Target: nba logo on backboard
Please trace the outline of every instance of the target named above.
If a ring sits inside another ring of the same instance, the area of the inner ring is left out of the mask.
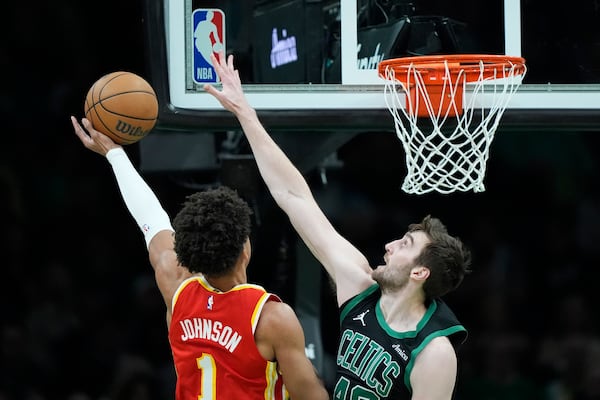
[[[213,83],[218,81],[218,77],[212,64],[210,57],[211,54],[216,54],[225,49],[225,16],[222,10],[216,9],[195,9],[192,15],[193,31],[193,80],[197,83]]]

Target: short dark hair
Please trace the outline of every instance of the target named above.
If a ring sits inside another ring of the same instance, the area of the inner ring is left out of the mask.
[[[431,241],[425,247],[415,261],[417,265],[421,265],[425,266],[430,270],[430,274],[423,286],[425,294],[428,299],[436,298],[442,296],[458,287],[466,274],[470,272],[471,258],[471,253],[459,238],[449,235],[445,226],[441,221],[428,215],[420,223],[409,225],[409,231],[423,231]]]
[[[209,276],[222,276],[232,269],[242,251],[244,243],[250,236],[252,211],[246,202],[232,189],[225,186],[221,186],[217,188],[195,193],[187,196],[182,208],[175,217],[173,221],[173,226],[175,230],[175,250],[179,263],[193,273],[199,272]]]

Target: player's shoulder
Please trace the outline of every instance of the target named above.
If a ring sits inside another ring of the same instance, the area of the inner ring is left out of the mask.
[[[297,318],[293,309],[290,305],[284,302],[280,301],[276,298],[271,298],[264,304],[263,309],[261,313],[261,319],[269,320],[274,320],[273,322],[281,321],[282,322],[289,318],[296,319]]]
[[[410,374],[410,378],[413,394],[413,398],[448,398],[453,391],[456,379],[457,369],[457,358],[453,347],[448,338],[444,336],[440,336],[431,340],[419,354],[416,359],[412,370]],[[431,377],[435,377],[434,381]]]
[[[456,363],[457,358],[455,350],[450,340],[447,336],[439,336],[432,339],[423,349],[419,355],[420,358],[447,362]]]
[[[276,353],[285,349],[290,350],[299,344],[303,344],[303,332],[300,322],[291,306],[283,302],[273,301],[267,301],[263,306],[259,315],[256,328],[254,332],[255,340],[261,354],[265,359],[273,361],[277,358]]]
[[[300,326],[299,320],[295,312],[291,306],[285,302],[273,301],[267,301],[264,305],[261,311],[258,323],[258,329],[264,329],[279,335],[296,331]]]
[[[449,379],[452,380],[457,368],[457,357],[453,346],[448,338],[444,336],[439,336],[431,340],[418,355],[415,361],[411,376],[411,381],[418,382],[428,376],[437,376],[439,377],[448,375]]]
[[[292,307],[285,302],[271,301],[267,301],[264,305],[261,311],[255,333],[255,337],[257,341],[267,342],[271,344],[280,343],[288,341],[293,341],[302,336],[302,330],[300,322]]]

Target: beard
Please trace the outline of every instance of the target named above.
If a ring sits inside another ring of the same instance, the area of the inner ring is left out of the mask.
[[[410,274],[411,266],[408,265],[402,268],[387,265],[376,268],[372,273],[372,279],[378,283],[382,291],[397,291],[403,289],[408,283]]]

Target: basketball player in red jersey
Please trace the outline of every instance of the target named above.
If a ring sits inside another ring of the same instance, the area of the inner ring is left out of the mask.
[[[75,118],[71,117],[75,132],[85,147],[107,158],[112,168],[125,203],[144,235],[157,284],[166,304],[168,333],[177,375],[176,400],[229,400],[233,399],[294,400],[329,400],[328,395],[305,352],[305,339],[300,323],[293,310],[276,296],[265,291],[262,287],[248,283],[246,271],[251,256],[250,233],[250,208],[233,190],[223,187],[190,195],[172,223],[155,195],[133,166],[123,148],[101,133],[95,130],[87,119],[82,120],[83,127]]]

